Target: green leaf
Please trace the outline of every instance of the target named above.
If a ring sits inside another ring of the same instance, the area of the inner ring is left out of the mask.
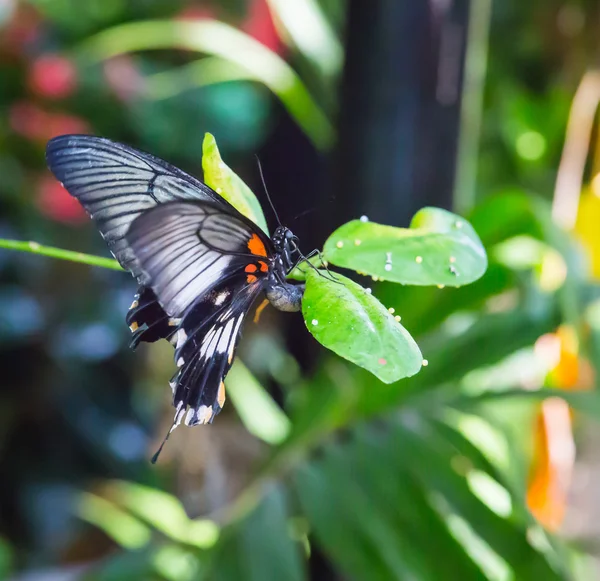
[[[385,383],[390,383],[415,374],[420,370],[423,360],[420,350],[412,337],[384,306],[364,288],[339,274],[334,275],[336,280],[311,270],[307,274],[307,284],[302,303],[302,310],[306,325],[311,334],[323,345],[346,359],[368,370]]]
[[[268,235],[268,229],[262,209],[255,195],[237,174],[223,162],[214,137],[211,133],[206,133],[203,143],[202,165],[204,174],[204,181],[208,185],[235,207],[238,211],[258,225]]]
[[[424,208],[415,215],[408,230],[359,220],[351,221],[337,229],[326,241],[323,253],[326,260],[338,266],[348,268],[380,279],[403,284],[461,286],[479,279],[487,269],[487,256],[479,238],[471,225],[464,219],[447,211],[435,208]]]
[[[532,547],[527,538],[528,523],[520,522],[500,517],[471,492],[465,478],[454,469],[448,459],[454,456],[455,450],[443,438],[419,424],[410,427],[397,422],[392,428],[391,436],[394,442],[402,442],[402,450],[411,474],[438,499],[438,503],[450,513],[454,513],[470,524],[474,531],[495,553],[503,558],[514,571],[514,579],[539,579],[559,581],[561,577],[557,572],[553,571],[545,557]]]
[[[177,541],[201,548],[208,548],[213,546],[217,540],[220,531],[214,521],[189,519],[180,501],[175,497],[163,491],[136,483],[123,481],[115,481],[108,484],[107,491],[116,503],[124,507],[137,517],[165,535]]]
[[[238,359],[228,373],[226,383],[227,391],[246,429],[255,436],[270,444],[279,444],[287,437],[290,430],[290,422],[286,415],[252,374]]]
[[[288,0],[267,0],[269,7],[275,18],[275,22],[283,27],[285,33],[280,36],[288,45],[292,44],[308,59],[316,70],[325,77],[337,77],[343,63],[343,49],[333,30],[324,15],[321,7],[316,0],[296,0],[292,3]]]

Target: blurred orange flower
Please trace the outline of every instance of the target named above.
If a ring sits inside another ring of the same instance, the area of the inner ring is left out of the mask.
[[[549,530],[555,531],[559,529],[564,519],[575,459],[575,445],[572,428],[573,413],[567,403],[559,398],[549,398],[540,405],[534,430],[534,451],[527,493],[527,504],[532,513]],[[566,390],[591,389],[594,384],[594,374],[591,364],[579,353],[579,343],[576,331],[568,325],[562,325],[556,332],[544,335],[537,340],[535,347],[536,355],[545,362],[550,370],[546,378],[545,385],[549,387]]]

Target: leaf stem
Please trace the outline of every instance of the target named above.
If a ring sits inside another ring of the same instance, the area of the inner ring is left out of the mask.
[[[123,270],[117,261],[113,259],[100,257],[79,252],[71,251],[52,247],[44,246],[34,241],[24,241],[0,239],[0,248],[47,256],[54,258],[96,266],[117,270]]]

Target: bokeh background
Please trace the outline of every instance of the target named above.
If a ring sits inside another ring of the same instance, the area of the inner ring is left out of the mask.
[[[389,386],[320,348],[308,335],[299,316],[266,311],[259,325],[247,323],[238,360],[227,381],[229,401],[213,426],[176,430],[155,467],[148,462],[172,420],[168,382],[174,368],[169,345],[150,345],[130,353],[124,316],[136,287],[128,274],[26,253],[0,249],[0,578],[28,580],[246,580],[255,581],[348,580],[588,580],[600,578],[600,457],[600,398],[595,390],[600,354],[600,135],[596,118],[600,93],[600,6],[594,0],[212,0],[0,0],[0,238],[41,244],[106,256],[102,240],[82,211],[44,167],[44,145],[50,137],[66,133],[92,133],[128,142],[200,176],[203,133],[214,133],[224,158],[264,200],[254,155],[261,159],[269,189],[283,221],[300,236],[305,252],[319,246],[335,227],[359,215],[401,227],[425,204],[453,209],[471,220],[489,251],[489,272],[478,282],[462,289],[408,288],[363,280],[386,305],[394,307],[430,362],[418,376]]]

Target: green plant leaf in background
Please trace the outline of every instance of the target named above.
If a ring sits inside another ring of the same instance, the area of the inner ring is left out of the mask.
[[[305,573],[300,544],[291,536],[288,492],[284,486],[275,482],[265,483],[264,498],[256,507],[240,521],[234,523],[223,531],[222,539],[212,556],[211,570],[208,578],[212,581],[230,581],[234,580],[255,581],[303,581],[307,578]]]
[[[307,273],[307,284],[302,303],[302,310],[306,326],[312,335],[323,345],[346,359],[368,370],[385,383],[391,383],[418,373],[423,363],[423,357],[414,339],[384,306],[364,288],[339,274],[335,274],[335,280],[312,270]]]
[[[228,167],[223,161],[213,135],[206,133],[203,143],[202,162],[205,183],[213,189],[235,207],[240,212],[260,227],[268,235],[268,227],[260,204],[255,195],[239,176]]]
[[[121,54],[145,50],[176,49],[199,52],[218,57],[231,62],[245,70],[252,79],[265,85],[278,97],[283,105],[316,147],[321,150],[328,150],[334,142],[334,130],[332,124],[296,73],[281,57],[250,36],[222,22],[214,21],[193,22],[157,20],[126,23],[105,30],[86,40],[77,53],[83,64],[92,64]]]
[[[337,229],[326,241],[323,253],[326,260],[335,265],[347,268],[382,279],[403,284],[462,286],[478,279],[486,272],[487,258],[485,250],[472,226],[463,218],[441,209],[433,208],[424,208],[415,215],[408,229],[382,225],[362,220],[351,221]]]

